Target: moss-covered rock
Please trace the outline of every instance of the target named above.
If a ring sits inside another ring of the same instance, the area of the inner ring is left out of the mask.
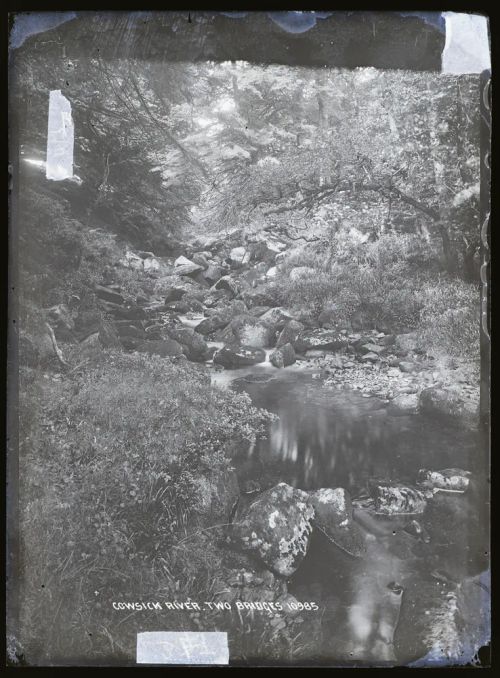
[[[306,554],[312,529],[312,519],[314,515],[314,509],[308,501],[308,494],[281,482],[276,486],[262,493],[248,508],[233,526],[231,537],[232,543],[245,550],[254,551],[271,570],[282,576],[289,576],[293,574]]]

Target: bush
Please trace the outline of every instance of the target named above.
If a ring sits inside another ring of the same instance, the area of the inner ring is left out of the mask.
[[[441,279],[434,283],[427,283],[422,289],[423,307],[421,313],[421,326],[419,331],[422,341],[427,347],[428,352],[436,357],[449,357],[472,362],[478,366],[480,359],[480,302],[478,286],[458,279]]]
[[[341,231],[334,234],[330,243],[303,249],[288,258],[281,274],[276,283],[280,287],[280,301],[287,306],[312,310],[317,315],[326,308],[335,308],[339,326],[348,326],[356,317],[361,318],[361,324],[367,328],[379,326],[389,327],[394,331],[407,331],[417,327],[422,306],[421,289],[424,281],[432,277],[436,260],[429,245],[419,237],[406,234],[386,233],[374,242],[360,240],[359,232]],[[295,280],[289,279],[290,271],[296,266],[306,266],[314,269]]]
[[[103,351],[100,360],[89,369],[77,371],[69,378],[33,379],[33,371],[23,372],[20,420],[23,433],[20,467],[22,481],[21,526],[24,573],[23,643],[29,660],[33,655],[51,661],[60,654],[66,657],[108,652],[116,618],[111,607],[111,600],[172,599],[202,598],[210,600],[213,572],[220,560],[213,537],[194,534],[216,516],[223,521],[224,479],[229,472],[233,447],[263,432],[270,415],[253,407],[248,396],[213,388],[205,371],[185,362],[177,364],[161,358]],[[216,504],[213,510],[207,503],[207,489]],[[93,638],[85,637],[84,628],[93,629]],[[49,616],[54,621],[48,626],[43,622]]]

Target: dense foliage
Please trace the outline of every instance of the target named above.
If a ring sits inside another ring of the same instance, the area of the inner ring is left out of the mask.
[[[233,246],[225,243],[227,231],[239,229],[242,244],[268,234],[283,242],[286,251],[261,292],[298,317],[317,319],[330,312],[339,331],[374,329],[390,334],[416,331],[428,354],[478,364],[479,131],[478,78],[397,71],[304,69],[234,62],[172,63],[161,60],[103,58],[96,49],[68,58],[63,39],[17,49],[12,65],[13,146],[20,151],[13,218],[17,249],[20,337],[36,343],[42,334],[48,307],[64,303],[78,319],[107,317],[95,294],[95,285],[104,283],[111,263],[113,282],[128,299],[160,297],[172,283],[118,264],[126,249],[146,250],[171,261],[197,239],[213,234],[222,241],[219,264]],[[83,345],[75,340],[65,345],[66,369],[50,360],[30,369],[21,350],[20,412],[21,544],[25,597],[21,612],[24,636],[36,644],[27,654],[46,658],[121,653],[120,634],[107,610],[112,599],[157,595],[157,600],[211,595],[223,558],[215,537],[205,532],[226,518],[234,447],[263,433],[270,414],[252,407],[248,397],[212,388],[204,365]],[[75,125],[75,180],[60,182],[47,181],[44,171],[49,90],[60,89],[70,102]]]
[[[113,639],[115,631],[105,625],[114,619],[110,601],[140,597],[171,600],[174,593],[209,600],[220,557],[212,549],[220,535],[213,528],[227,520],[228,502],[235,500],[231,492],[231,453],[241,440],[252,440],[263,431],[269,415],[251,406],[248,396],[212,388],[206,375],[185,362],[175,364],[160,358],[108,352],[95,356],[91,368],[77,370],[71,379],[40,380],[30,371],[22,371],[21,384],[24,392],[20,413],[22,436],[20,470],[23,496],[31,498],[22,515],[20,527],[26,560],[23,617],[26,638],[38,639],[39,647],[29,647],[30,653],[53,658],[61,651],[79,654],[89,643],[96,653],[107,650],[106,634]],[[68,632],[63,638],[53,635],[53,629],[62,627]],[[42,622],[49,614],[54,623],[48,627]],[[209,525],[208,540],[202,530]],[[43,491],[50,482],[50,493]]]

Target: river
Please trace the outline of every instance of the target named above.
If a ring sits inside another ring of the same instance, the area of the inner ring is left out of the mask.
[[[267,362],[250,368],[213,372],[213,382],[221,387],[248,392],[254,404],[279,415],[270,425],[267,437],[239,451],[235,463],[241,486],[267,488],[281,481],[307,491],[325,487],[345,487],[354,499],[366,496],[368,481],[375,479],[414,484],[418,470],[456,467],[473,472],[466,494],[438,493],[421,516],[361,519],[367,553],[360,559],[345,554],[319,534],[314,534],[306,557],[289,583],[289,591],[299,599],[322,603],[322,638],[317,659],[336,664],[373,665],[385,661],[403,666],[424,656],[426,665],[466,660],[475,642],[481,644],[487,617],[488,593],[488,488],[486,446],[478,431],[466,431],[450,421],[430,419],[422,415],[391,416],[385,402],[347,388],[326,388],[318,371],[294,366],[278,371]],[[406,530],[411,518],[417,518],[427,538],[421,539]]]

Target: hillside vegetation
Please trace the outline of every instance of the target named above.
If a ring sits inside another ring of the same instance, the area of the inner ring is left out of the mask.
[[[20,655],[27,661],[57,662],[72,657],[129,659],[138,617],[119,625],[109,610],[109,601],[144,597],[212,600],[225,572],[250,565],[244,557],[226,552],[223,532],[240,491],[232,462],[237,447],[264,434],[271,415],[252,406],[249,397],[212,386],[209,373],[215,342],[224,342],[234,362],[243,344],[255,352],[275,346],[285,328],[294,359],[315,348],[309,336],[342,336],[341,369],[373,363],[388,370],[408,361],[436,386],[461,376],[471,392],[477,391],[479,360],[478,78],[394,71],[305,69],[232,62],[199,64],[101,58],[98,53],[70,56],[56,42],[34,49],[29,41],[15,54],[11,103],[19,148],[18,191],[13,201],[12,228],[18,241],[19,399],[22,587]],[[48,181],[44,173],[49,90],[60,89],[71,103],[75,129],[75,180]],[[307,634],[293,646],[291,628],[273,634],[263,629],[261,642],[269,642],[276,657],[294,657],[306,648]],[[241,619],[240,656],[252,656]],[[197,628],[196,614],[183,616],[183,629]],[[366,362],[365,344],[380,348]],[[140,621],[156,630],[155,617]]]

